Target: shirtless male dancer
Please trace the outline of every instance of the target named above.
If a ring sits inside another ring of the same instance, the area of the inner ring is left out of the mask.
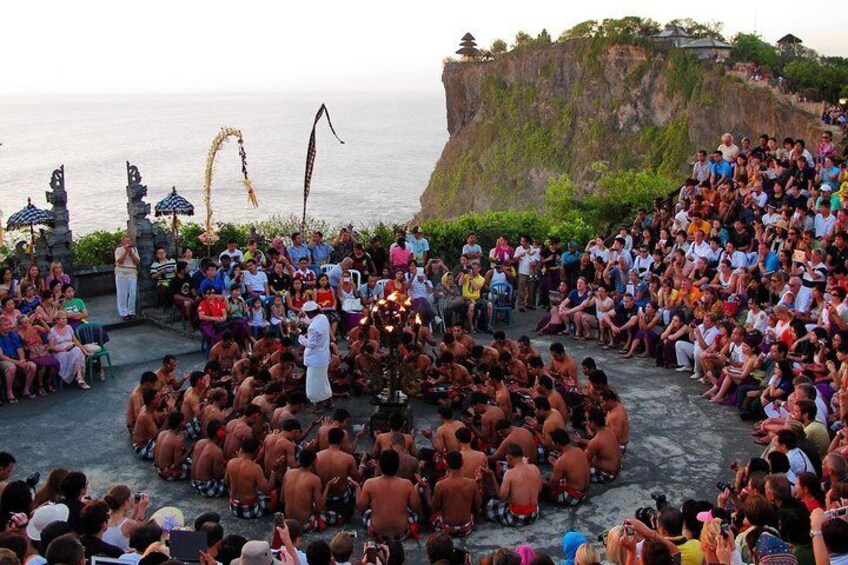
[[[497,494],[487,502],[485,509],[488,520],[512,527],[519,527],[529,525],[535,522],[539,515],[538,499],[542,486],[542,480],[540,472],[537,466],[528,462],[522,449],[518,444],[512,443],[507,446],[506,455],[509,468],[504,475],[502,484],[498,485],[497,479],[493,471],[487,468],[481,469],[477,478],[482,487],[486,479]]]
[[[285,503],[285,510],[287,518],[297,520],[301,525],[302,533],[321,531],[340,522],[340,516],[335,512],[325,510],[325,503],[329,490],[337,485],[342,477],[333,477],[322,489],[322,481],[315,471],[316,453],[310,449],[303,449],[298,456],[299,465],[286,471],[283,480],[283,499]]]
[[[192,452],[191,479],[191,485],[198,494],[207,498],[221,497],[227,494],[228,490],[223,481],[226,467],[223,455],[223,446],[225,434],[225,425],[219,420],[210,420],[206,426],[206,438],[201,440],[196,443]]]
[[[282,478],[278,469],[274,469],[270,477],[266,478],[262,468],[256,461],[260,445],[259,440],[253,435],[244,440],[238,452],[238,456],[228,461],[223,482],[230,488],[230,509],[233,516],[245,519],[255,519],[272,510],[271,505],[271,492],[274,485]]]
[[[620,469],[622,455],[615,432],[606,427],[605,414],[600,408],[594,407],[589,410],[587,421],[587,430],[594,435],[585,449],[587,458],[591,466],[591,482],[601,484],[610,482],[616,478]]]
[[[437,482],[429,505],[431,509],[430,523],[435,530],[445,532],[454,537],[460,537],[469,534],[474,527],[475,517],[482,507],[482,499],[475,480],[462,475],[463,457],[459,451],[449,451],[445,458],[448,470],[446,476]]]
[[[320,478],[323,486],[327,490],[325,500],[325,510],[335,512],[344,520],[349,520],[353,515],[355,508],[355,497],[347,479],[350,478],[357,482],[361,481],[358,463],[354,456],[342,450],[341,446],[344,439],[344,431],[338,428],[330,430],[328,436],[329,446],[318,453],[315,465],[315,471]],[[333,484],[334,478],[340,479]]]
[[[132,434],[132,443],[137,458],[143,460],[152,460],[154,455],[154,450],[157,436],[159,432],[159,427],[158,422],[161,418],[161,414],[156,411],[156,401],[157,395],[155,389],[151,388],[142,392],[142,407],[135,422]]]
[[[399,455],[396,451],[389,449],[381,452],[379,459],[380,476],[366,480],[361,487],[356,481],[349,479],[348,483],[355,489],[357,509],[362,513],[362,518],[368,535],[379,540],[395,540],[399,541],[418,535],[418,514],[421,508],[421,499],[413,483],[396,476],[400,461]]]
[[[555,451],[560,453],[558,458],[554,453],[548,458],[553,468],[550,478],[544,485],[551,501],[561,505],[576,506],[585,498],[590,482],[590,466],[585,453],[582,449],[571,444],[570,435],[563,429],[556,429],[550,435]]]
[[[184,420],[182,412],[173,411],[168,414],[166,427],[158,435],[154,451],[154,465],[160,477],[167,481],[179,481],[188,479],[191,471],[191,460],[186,452],[183,434],[181,430]]]

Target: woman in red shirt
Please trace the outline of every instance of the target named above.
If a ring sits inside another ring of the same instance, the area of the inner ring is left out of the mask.
[[[227,303],[217,292],[214,286],[209,286],[205,291],[203,299],[198,306],[197,313],[200,321],[201,333],[208,343],[210,347],[220,341],[224,333],[228,329],[227,318]]]
[[[339,320],[339,316],[336,307],[336,300],[335,293],[329,283],[328,274],[322,274],[317,281],[317,285],[315,290],[314,299],[322,309],[323,313],[327,316],[331,327],[331,339],[335,339],[338,324]]]
[[[810,513],[816,508],[825,509],[825,496],[822,490],[820,481],[814,473],[809,472],[798,474],[795,490],[796,497],[801,500]]]
[[[407,293],[405,281],[405,271],[399,270],[394,270],[394,279],[387,282],[384,288],[384,296],[387,297],[394,293],[398,294],[401,302],[405,301],[407,297]]]

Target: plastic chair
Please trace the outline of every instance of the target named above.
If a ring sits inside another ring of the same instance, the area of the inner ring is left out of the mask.
[[[104,329],[102,325],[94,323],[87,323],[79,326],[76,330],[76,335],[81,344],[95,344],[99,346],[100,350],[91,354],[86,361],[86,381],[90,383],[94,367],[95,361],[101,360],[101,364],[104,359],[108,362],[109,376],[114,378],[114,373],[109,352],[105,347],[103,339],[104,335]]]
[[[380,288],[383,293],[385,293],[385,287],[391,279],[379,279],[376,284],[377,288]]]
[[[320,274],[328,274],[332,269],[336,267],[336,264],[325,264],[320,266]]]
[[[351,276],[354,287],[358,289],[362,283],[362,275],[360,271],[353,269],[349,269],[348,272]]]
[[[490,287],[490,297],[493,307],[493,314],[492,327],[497,319],[499,313],[506,313],[507,326],[512,324],[513,304],[513,287],[508,283],[496,283]]]
[[[170,310],[170,316],[169,325],[174,325],[176,321],[176,317],[178,313],[181,321],[183,330],[186,330],[186,318],[185,313],[183,309],[178,307],[177,304],[172,302]]]
[[[313,264],[306,267],[309,269],[316,274],[316,280],[322,273],[321,267],[318,265]]]

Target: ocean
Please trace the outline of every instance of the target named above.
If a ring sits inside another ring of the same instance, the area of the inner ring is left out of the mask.
[[[317,152],[307,213],[336,225],[352,222],[359,224],[382,220],[404,221],[419,210],[419,199],[447,139],[444,96],[436,93],[360,93],[321,95],[283,93],[279,94],[97,96],[0,98],[0,205],[4,218],[26,205],[28,195],[37,207],[48,208],[44,195],[53,169],[64,163],[71,223],[75,236],[101,229],[118,229],[126,225],[126,160],[138,166],[152,206],[169,193],[172,186],[196,206],[193,221],[204,222],[203,178],[208,148],[222,125],[242,130],[250,175],[260,204],[258,210],[248,206],[235,140],[231,140],[218,154],[212,188],[214,221],[242,222],[301,213],[306,149],[314,116],[322,102],[326,104],[336,131],[345,144],[338,144],[323,119],[317,127]]]

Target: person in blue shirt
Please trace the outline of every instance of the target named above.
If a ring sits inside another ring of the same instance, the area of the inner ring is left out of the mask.
[[[205,268],[204,277],[200,282],[198,286],[199,294],[204,297],[206,289],[211,286],[215,288],[219,295],[224,293],[224,287],[223,280],[216,275],[218,275],[217,270],[214,264],[210,263]]]
[[[731,164],[724,160],[722,153],[720,151],[716,151],[713,155],[711,166],[711,182],[713,186],[717,186],[725,180],[731,180],[733,176],[733,169]]]
[[[32,384],[35,376],[36,366],[34,362],[26,360],[23,342],[19,334],[13,330],[11,321],[6,318],[0,318],[0,371],[4,377],[7,395],[7,400],[11,405],[18,402],[13,391],[13,385],[18,371],[25,373],[25,380],[23,394],[28,398],[35,398],[31,391]]]
[[[756,262],[756,266],[761,276],[776,272],[780,267],[780,262],[776,253],[770,250],[768,244],[763,242],[759,244]]]
[[[294,232],[291,237],[292,241],[292,245],[287,248],[288,253],[293,264],[298,264],[301,257],[307,258],[310,263],[313,263],[309,247],[303,243],[301,233],[299,232]]]
[[[311,241],[308,247],[311,254],[313,264],[320,265],[328,263],[333,250],[332,246],[325,242],[324,242],[322,232],[316,230],[312,232]]]

